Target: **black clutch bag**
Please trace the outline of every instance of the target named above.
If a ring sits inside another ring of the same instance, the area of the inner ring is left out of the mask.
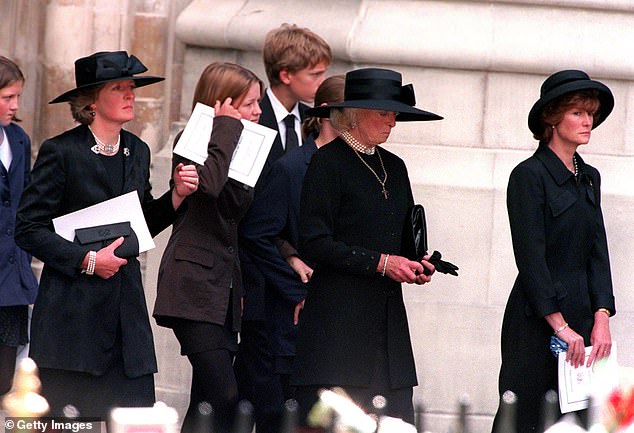
[[[74,242],[78,244],[89,248],[90,250],[97,251],[107,246],[117,239],[123,237],[124,241],[115,251],[115,255],[121,258],[135,257],[139,255],[139,243],[136,235],[129,222],[116,223],[77,229],[75,231],[75,235]]]
[[[408,254],[410,259],[420,262],[427,253],[428,247],[428,242],[426,221],[424,208],[421,204],[416,204],[410,209],[404,232],[405,250]],[[438,272],[458,276],[457,270],[460,268],[449,262],[441,260],[442,256],[440,252],[434,251],[428,260],[432,264],[433,264]],[[428,275],[429,271],[425,268],[424,274]]]
[[[412,260],[421,261],[426,254],[428,249],[427,232],[425,213],[424,207],[419,204],[415,204],[410,211],[409,225],[411,238],[413,241],[413,255]]]

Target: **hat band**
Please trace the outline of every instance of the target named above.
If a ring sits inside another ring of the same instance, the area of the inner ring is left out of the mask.
[[[393,81],[365,79],[367,80],[354,80],[354,82],[346,83],[344,101],[363,100],[394,100],[411,106],[415,105],[415,100],[412,85],[403,86]]]
[[[77,86],[80,86],[90,84],[97,82],[111,80],[128,77],[147,71],[147,69],[136,56],[131,55],[124,60],[124,62],[118,61],[114,61],[105,57],[96,59],[96,64],[94,80],[92,80],[90,76],[88,81],[84,83],[80,83],[77,79]]]

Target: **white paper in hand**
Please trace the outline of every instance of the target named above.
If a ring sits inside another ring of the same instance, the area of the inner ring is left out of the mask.
[[[277,133],[277,131],[246,120],[241,120],[244,128],[232,157],[228,174],[230,178],[253,187],[256,183],[264,166],[265,162]],[[197,103],[173,152],[198,164],[203,165],[207,157],[207,150],[213,126],[214,111],[212,107],[203,104]]]

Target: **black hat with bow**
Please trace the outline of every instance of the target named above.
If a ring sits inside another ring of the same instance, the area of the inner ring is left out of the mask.
[[[402,75],[394,70],[375,68],[364,68],[348,72],[345,77],[344,101],[312,108],[307,111],[307,116],[320,117],[329,117],[331,108],[356,108],[391,111],[397,113],[395,121],[419,121],[440,120],[444,118],[433,113],[415,108],[415,96],[412,84],[402,85]]]
[[[133,55],[128,55],[126,51],[116,51],[114,52],[98,52],[86,57],[80,58],[75,61],[75,74],[76,88],[68,91],[62,94],[49,102],[51,104],[63,102],[67,102],[78,90],[114,81],[125,80],[133,80],[137,88],[165,80],[163,77],[151,76],[133,76],[148,70],[138,58]]]

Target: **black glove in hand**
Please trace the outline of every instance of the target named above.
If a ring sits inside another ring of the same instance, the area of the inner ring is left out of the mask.
[[[440,252],[434,251],[428,260],[428,262],[435,266],[436,271],[445,274],[450,274],[456,276],[458,276],[457,270],[459,269],[457,266],[449,262],[441,260],[442,256]],[[429,275],[431,272],[425,267],[424,272],[425,275]]]

